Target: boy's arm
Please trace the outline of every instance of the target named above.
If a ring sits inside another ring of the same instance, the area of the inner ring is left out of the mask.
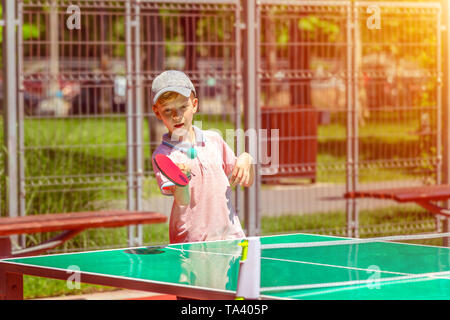
[[[190,195],[189,186],[181,187],[177,186],[172,182],[167,179],[157,168],[156,164],[154,162],[154,156],[152,156],[153,169],[155,174],[156,179],[163,195],[169,196],[173,196],[176,204],[182,206],[188,205],[190,202]],[[190,169],[186,167],[182,164],[177,164],[186,175]]]
[[[223,139],[221,139],[225,174],[230,177],[230,184],[232,187],[238,184],[245,187],[249,187],[253,184],[255,175],[254,161],[250,154],[245,152],[238,157],[236,157],[233,151]]]
[[[185,206],[189,205],[190,201],[190,196],[189,185],[187,185],[183,187],[178,186],[174,186],[174,192],[173,190],[174,199],[175,203],[180,206]]]
[[[237,158],[236,163],[231,176],[230,182],[231,186],[235,186],[238,184],[245,187],[250,187],[254,181],[255,171],[253,163],[253,159],[250,154],[244,152]]]

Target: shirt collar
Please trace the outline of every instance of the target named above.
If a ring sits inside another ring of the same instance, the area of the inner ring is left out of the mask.
[[[190,143],[177,141],[172,141],[170,137],[169,138],[169,133],[165,133],[162,138],[162,142],[163,144],[173,148],[177,148],[181,149],[186,148],[190,148],[192,145]],[[196,139],[195,146],[203,146],[205,143],[205,138],[202,130],[197,127],[193,125],[192,127],[193,127],[195,134]]]

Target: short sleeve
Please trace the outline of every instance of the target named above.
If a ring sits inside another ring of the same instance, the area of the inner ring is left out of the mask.
[[[221,138],[220,139],[222,146],[223,170],[224,168],[225,173],[228,177],[232,172],[234,168],[237,158],[234,153],[233,151],[225,141]]]
[[[170,187],[174,186],[174,183],[167,179],[161,172],[157,167],[154,161],[154,157],[156,156],[156,152],[152,157],[152,161],[153,169],[157,183],[159,187],[161,192],[163,195],[172,196],[173,194]]]

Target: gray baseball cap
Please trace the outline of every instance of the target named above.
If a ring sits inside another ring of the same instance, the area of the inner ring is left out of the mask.
[[[152,85],[153,103],[155,104],[161,95],[166,92],[176,92],[186,97],[189,97],[192,91],[196,94],[195,88],[191,81],[186,74],[181,71],[175,70],[169,70],[163,72],[154,79]]]

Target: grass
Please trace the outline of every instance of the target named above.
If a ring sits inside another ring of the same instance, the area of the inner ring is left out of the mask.
[[[74,287],[73,289],[69,289],[66,281],[36,277],[25,275],[23,279],[24,283],[24,299],[33,299],[55,297],[77,295],[93,293],[112,291],[117,290],[117,288],[95,285],[81,283],[79,288]]]
[[[346,180],[346,173],[344,169],[346,162],[345,158],[326,153],[319,153],[317,156],[317,161],[318,165],[316,181],[324,183],[338,183],[343,184]],[[392,181],[410,180],[413,175],[408,169],[410,168],[401,169],[397,168],[393,169],[385,168],[377,168],[368,171],[359,169],[359,182],[369,182]],[[341,169],[337,171],[334,167],[338,164]]]
[[[359,168],[359,182],[366,182],[407,180],[413,177],[433,174],[433,168],[428,165],[409,165],[404,167],[388,168],[380,163],[386,161],[408,159],[418,159],[430,162],[434,154],[433,142],[430,136],[421,136],[414,133],[420,130],[420,119],[408,119],[401,121],[389,120],[389,112],[378,115],[384,121],[369,121],[358,128],[358,162],[363,163],[372,163],[370,168]],[[326,125],[318,126],[317,182],[345,183],[345,169],[338,170],[334,169],[334,165],[340,165],[341,169],[345,167],[347,154],[346,127],[342,124],[344,119],[333,119],[336,121]]]
[[[360,237],[372,237],[384,235],[387,233],[396,233],[401,232],[401,228],[397,229],[396,226],[404,226],[410,225],[410,228],[415,228],[418,232],[433,231],[434,218],[424,210],[412,205],[410,206],[397,206],[373,210],[361,210],[359,213],[359,220],[361,232]],[[345,236],[346,222],[345,211],[335,211],[301,215],[294,213],[276,217],[263,217],[261,222],[263,235],[282,233],[295,233],[299,232],[323,234],[338,235]],[[383,230],[379,226],[392,227]],[[403,228],[408,232],[407,228]]]
[[[418,121],[411,121],[401,123],[387,122],[382,123],[376,122],[369,122],[363,125],[359,129],[359,139],[372,138],[384,143],[399,143],[407,141],[417,142],[419,138],[411,133],[419,129]],[[346,128],[344,125],[337,123],[332,123],[328,125],[320,125],[318,128],[318,142],[326,142],[336,138],[345,141],[346,133]]]

